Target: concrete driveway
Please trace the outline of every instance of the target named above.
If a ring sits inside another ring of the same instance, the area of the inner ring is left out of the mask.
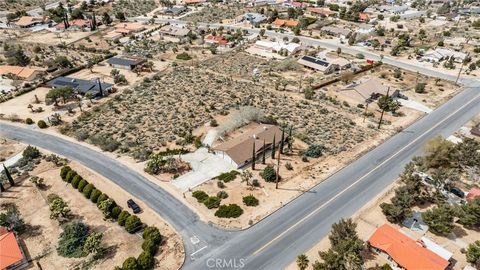
[[[172,182],[175,186],[183,192],[185,192],[217,176],[222,173],[230,171],[236,169],[235,165],[231,164],[222,158],[213,154],[208,152],[207,148],[199,148],[198,150],[192,153],[186,154],[181,156],[181,159],[189,163],[193,170],[179,177]]]

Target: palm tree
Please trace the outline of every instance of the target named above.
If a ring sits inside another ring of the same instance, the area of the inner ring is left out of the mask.
[[[296,262],[298,267],[300,270],[304,270],[308,267],[309,261],[308,257],[304,254],[300,254],[302,255],[297,256]]]

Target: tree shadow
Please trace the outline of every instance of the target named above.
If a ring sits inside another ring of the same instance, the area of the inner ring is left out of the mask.
[[[455,225],[453,229],[452,230],[453,233],[455,234],[456,238],[459,238],[467,236],[468,234],[465,229],[464,230],[461,226]]]
[[[20,234],[22,237],[23,238],[28,238],[38,236],[42,234],[42,226],[38,225],[34,225],[26,224],[24,229],[22,233]]]
[[[280,187],[277,189],[281,190],[292,191],[306,193],[311,193],[315,194],[318,192],[310,190],[306,189],[302,189],[286,188],[282,188]]]
[[[116,243],[115,245],[104,247],[102,247],[100,251],[94,256],[94,260],[98,260],[101,259],[105,260],[109,259],[114,258],[116,254],[118,249],[118,245]]]

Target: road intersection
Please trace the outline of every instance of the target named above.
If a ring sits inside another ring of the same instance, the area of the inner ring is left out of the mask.
[[[115,160],[91,148],[52,135],[0,121],[0,134],[4,136],[43,148],[77,161],[109,179],[145,203],[160,215],[181,234],[187,255],[183,269],[281,269],[291,263],[297,255],[307,250],[327,234],[332,224],[341,218],[350,216],[383,190],[396,179],[406,163],[414,156],[419,154],[422,146],[427,140],[437,135],[449,136],[471,118],[480,113],[480,81],[471,79],[460,79],[465,89],[446,103],[360,158],[250,228],[242,231],[230,231],[217,228],[201,221],[196,213],[173,196],[138,173]],[[354,54],[363,53],[367,58],[377,60],[383,58],[383,62],[405,69],[449,80],[455,80],[455,76],[388,57],[383,57],[359,48],[347,46],[330,41],[299,37],[304,44],[323,46],[332,49],[340,48],[345,52]],[[288,36],[292,39],[293,35],[267,31],[267,35],[278,37]],[[260,29],[248,29],[256,32]]]

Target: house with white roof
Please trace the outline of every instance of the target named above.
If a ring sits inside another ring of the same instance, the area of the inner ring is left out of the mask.
[[[289,55],[295,53],[299,51],[301,46],[300,44],[291,42],[292,43],[286,43],[278,41],[270,41],[260,40],[255,43],[255,47],[268,51],[274,52],[277,53],[283,50],[287,51]]]
[[[453,56],[454,57],[454,61],[458,63],[462,63],[466,57],[466,53],[459,52],[445,48],[435,48],[437,49],[427,51],[422,57],[422,59],[427,61],[430,62],[439,62],[448,59]]]

